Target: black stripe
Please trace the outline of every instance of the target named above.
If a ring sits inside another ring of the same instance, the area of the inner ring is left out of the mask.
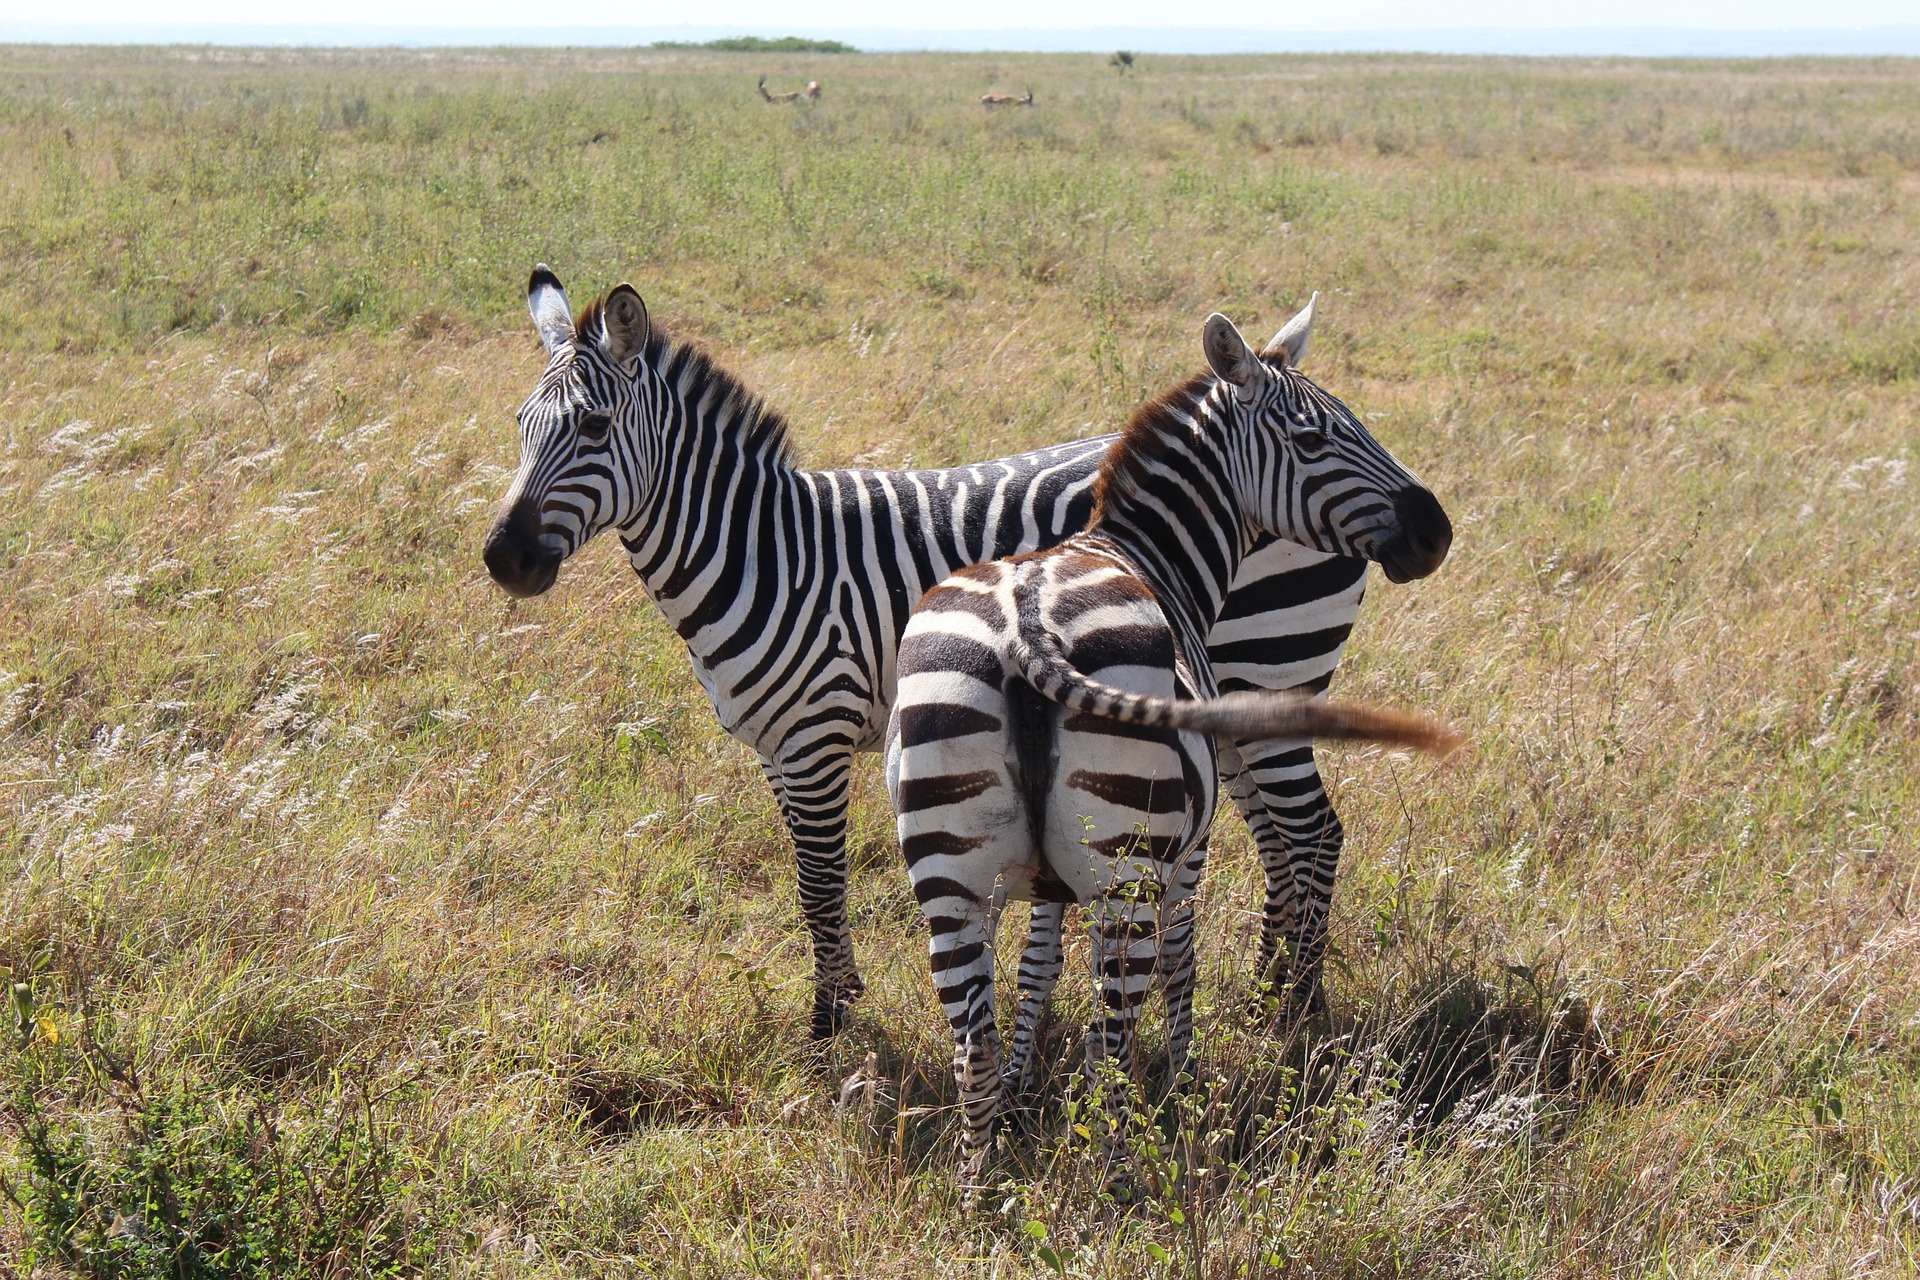
[[[997,785],[997,775],[988,769],[961,774],[946,774],[903,780],[899,783],[895,809],[900,813],[954,804],[980,795]]]
[[[900,743],[905,747],[915,747],[965,736],[1001,730],[1004,724],[998,717],[965,704],[947,703],[912,704],[901,709],[898,716]]]
[[[1178,812],[1185,808],[1184,787],[1166,778],[1145,778],[1138,775],[1075,769],[1065,780],[1069,786],[1109,803],[1125,806],[1138,812],[1153,813]]]

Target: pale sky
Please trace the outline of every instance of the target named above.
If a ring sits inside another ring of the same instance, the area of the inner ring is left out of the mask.
[[[1449,29],[1494,27],[1583,28],[1832,29],[1914,24],[1920,13],[1913,0],[1833,0],[1811,7],[1802,0],[1612,0],[1607,5],[1529,0],[1451,0],[1446,6],[1403,0],[1341,0],[1336,4],[1196,8],[1160,0],[973,0],[954,6],[905,5],[896,0],[816,0],[801,7],[790,0],[727,0],[700,6],[641,2],[616,6],[530,5],[523,0],[351,0],[263,5],[257,0],[173,0],[159,7],[150,0],[88,0],[55,7],[23,0],[0,0],[0,24],[43,22],[102,27],[231,24],[256,27],[273,25],[477,28],[652,28],[685,25],[751,29],[769,34],[846,28],[931,29],[1237,28],[1249,31],[1367,30],[1385,28]]]

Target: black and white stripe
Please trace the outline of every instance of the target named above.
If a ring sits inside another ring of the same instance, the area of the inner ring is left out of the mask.
[[[932,974],[955,1040],[955,1072],[964,1112],[962,1181],[977,1178],[1004,1087],[994,993],[994,942],[1000,911],[1010,898],[1087,906],[1098,999],[1087,1046],[1090,1069],[1106,1061],[1131,1074],[1135,1018],[1156,971],[1166,979],[1172,1061],[1184,1067],[1191,1040],[1192,898],[1203,870],[1217,787],[1214,739],[1356,737],[1441,747],[1446,735],[1419,721],[1277,691],[1219,693],[1206,646],[1246,553],[1259,536],[1322,536],[1336,547],[1353,547],[1416,482],[1358,427],[1337,442],[1306,423],[1325,396],[1291,366],[1302,342],[1277,340],[1271,361],[1255,355],[1224,316],[1211,316],[1204,331],[1210,373],[1146,407],[1109,451],[1096,484],[1096,506],[1087,530],[1048,550],[966,568],[931,589],[909,617],[899,652],[899,688],[887,735],[887,775],[902,850],[929,933]],[[1425,540],[1419,567],[1436,566],[1445,545]],[[1057,940],[1048,953],[1057,976]]]
[[[803,470],[792,463],[783,419],[697,350],[653,332],[638,294],[624,285],[574,318],[558,280],[541,267],[529,283],[528,306],[550,358],[520,413],[520,465],[485,544],[488,572],[511,593],[530,596],[550,588],[564,560],[602,530],[615,529],[646,589],[680,634],[724,728],[756,750],[794,840],[801,902],[816,953],[815,1035],[828,1035],[862,987],[846,925],[846,812],[852,755],[878,747],[893,696],[897,644],[910,609],[927,588],[962,566],[1054,544],[1087,522],[1096,474],[1110,435],[976,465],[939,471]],[[1338,485],[1311,499],[1301,541],[1262,540],[1245,559],[1221,622],[1217,669],[1224,688],[1324,688],[1358,610],[1369,558],[1400,577],[1414,561],[1387,514],[1337,497]],[[1304,741],[1254,740],[1236,746],[1246,766],[1233,787],[1259,843],[1268,881],[1262,969],[1277,955],[1309,955],[1339,849],[1339,828]],[[1358,429],[1338,402],[1310,400],[1300,406],[1331,440]]]

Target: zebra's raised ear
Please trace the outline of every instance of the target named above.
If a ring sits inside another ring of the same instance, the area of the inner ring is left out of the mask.
[[[528,310],[540,340],[549,354],[574,340],[575,328],[563,285],[545,263],[536,266],[529,279],[527,299]]]
[[[609,294],[604,307],[605,345],[610,358],[623,366],[644,347],[650,334],[650,319],[644,303],[637,291],[630,284],[622,283]]]
[[[1270,357],[1279,356],[1289,367],[1297,367],[1305,356],[1319,294],[1316,290],[1311,296],[1308,303],[1283,326],[1264,350],[1263,355]]]
[[[1219,378],[1237,387],[1246,387],[1252,380],[1257,370],[1258,360],[1234,324],[1222,314],[1215,312],[1208,317],[1203,332],[1203,348],[1210,367]]]

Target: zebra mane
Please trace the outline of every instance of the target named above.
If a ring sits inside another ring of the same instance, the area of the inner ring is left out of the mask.
[[[689,342],[676,342],[655,324],[640,355],[642,363],[651,368],[689,406],[702,405],[699,421],[735,443],[743,456],[760,458],[782,465],[792,465],[793,457],[790,429],[785,417],[703,349]],[[605,294],[588,301],[576,318],[576,333],[603,340]]]
[[[1133,490],[1139,481],[1141,466],[1166,453],[1172,438],[1189,427],[1198,408],[1219,380],[1210,370],[1204,370],[1140,406],[1107,451],[1091,488],[1093,503],[1088,528],[1099,526],[1106,515],[1110,498]],[[1284,359],[1263,353],[1258,358],[1272,370],[1285,372]]]
[[[1111,500],[1136,488],[1141,466],[1166,452],[1172,435],[1188,427],[1195,412],[1218,380],[1211,371],[1203,371],[1141,405],[1106,452],[1091,489],[1093,503],[1088,528],[1103,524]]]
[[[675,388],[685,404],[710,406],[699,419],[736,444],[743,456],[756,457],[787,466],[794,461],[789,425],[784,415],[698,346],[685,342],[677,343],[656,328],[651,334],[642,357],[668,385]]]

